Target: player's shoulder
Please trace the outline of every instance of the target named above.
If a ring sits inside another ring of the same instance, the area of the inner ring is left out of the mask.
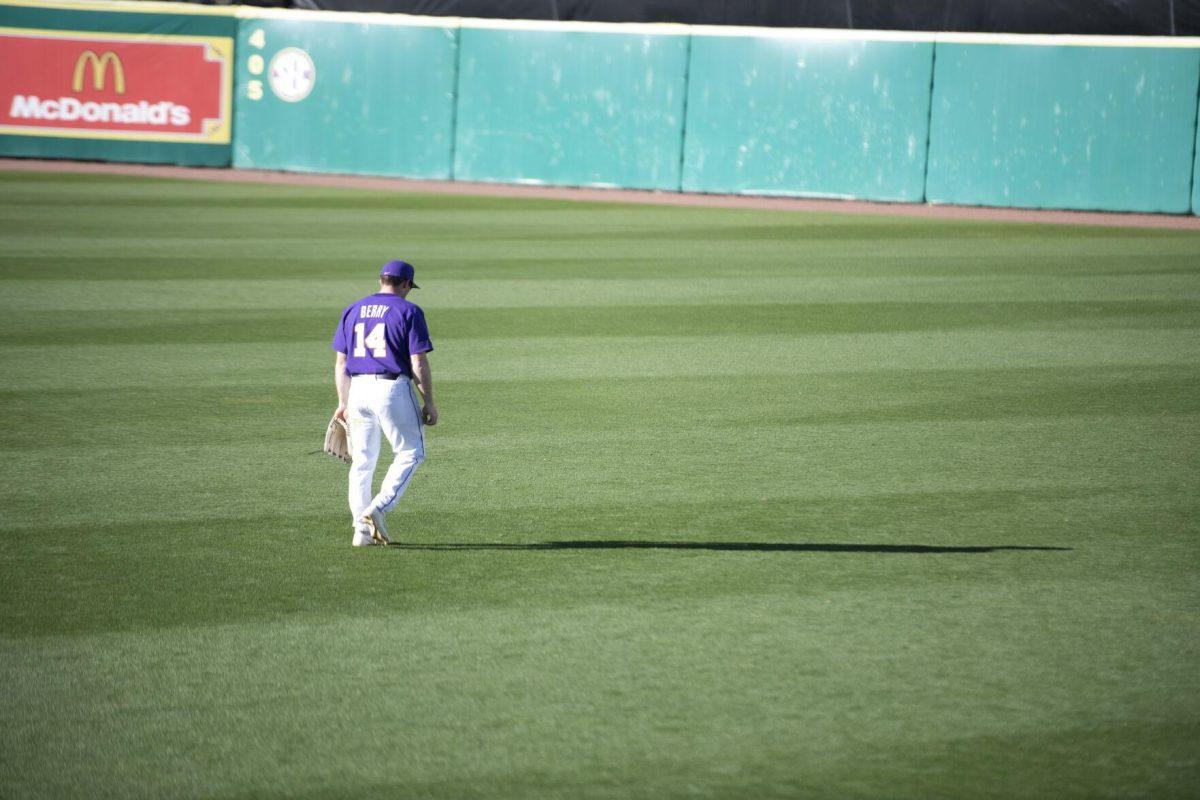
[[[423,315],[422,309],[414,303],[397,295],[393,295],[388,299],[392,306],[398,309],[402,315],[406,316],[417,315]]]

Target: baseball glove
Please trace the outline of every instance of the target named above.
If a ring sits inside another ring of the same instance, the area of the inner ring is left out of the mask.
[[[324,442],[324,452],[333,456],[347,463],[352,462],[350,431],[348,425],[344,420],[334,417],[330,422],[327,429]]]

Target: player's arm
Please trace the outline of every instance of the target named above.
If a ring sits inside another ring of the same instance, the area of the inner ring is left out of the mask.
[[[411,354],[410,360],[417,390],[423,398],[424,406],[422,415],[424,424],[431,426],[437,424],[438,414],[433,398],[433,391],[430,365],[426,352]]]
[[[345,420],[350,384],[350,377],[346,371],[346,361],[347,357],[345,353],[337,352],[335,357],[334,380],[338,398],[338,406],[335,412],[335,417]]]

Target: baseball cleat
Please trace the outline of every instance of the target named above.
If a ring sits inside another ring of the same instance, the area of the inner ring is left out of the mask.
[[[375,546],[378,544],[374,539],[369,531],[356,531],[352,540],[352,545],[355,547],[366,547]]]
[[[386,527],[384,523],[383,514],[377,511],[371,511],[364,515],[361,521],[368,527],[371,537],[377,545],[387,545],[391,543]]]

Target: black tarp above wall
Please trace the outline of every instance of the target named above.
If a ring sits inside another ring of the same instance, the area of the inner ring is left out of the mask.
[[[334,10],[402,13],[437,16],[625,22],[674,22],[690,24],[969,32],[1191,36],[1200,35],[1200,0],[914,0],[905,3],[892,0],[262,0],[250,3]]]

